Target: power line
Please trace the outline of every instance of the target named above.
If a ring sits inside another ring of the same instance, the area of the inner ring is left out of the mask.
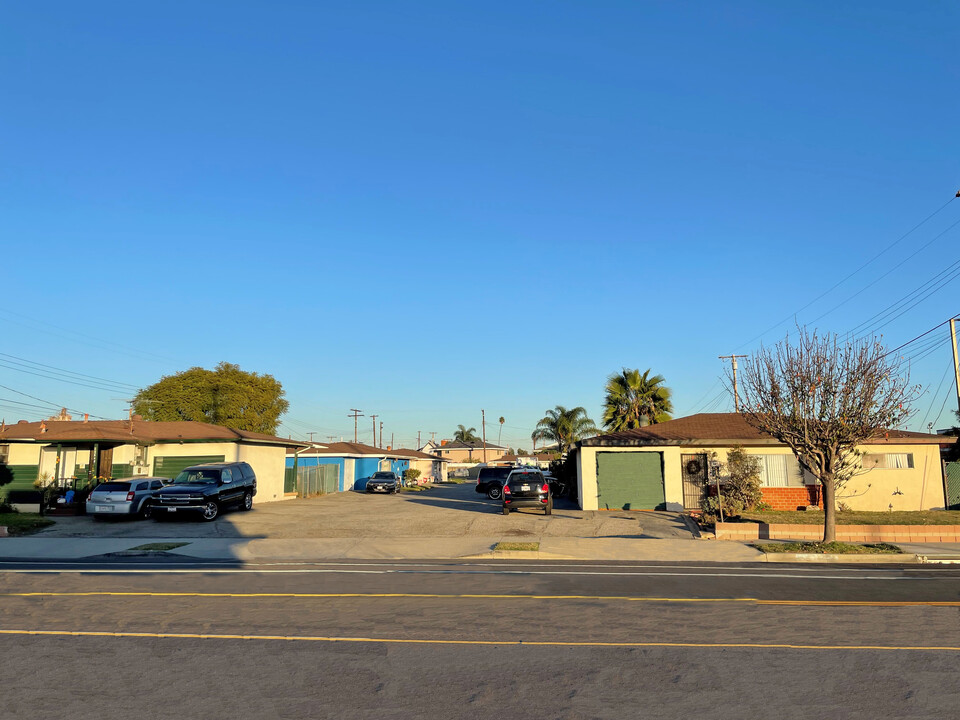
[[[915,231],[946,208],[955,198],[953,197],[889,245],[859,267],[802,307],[797,310],[742,345],[738,349],[749,345],[796,316],[801,312],[814,304],[861,271],[890,250]]]
[[[59,403],[54,403],[22,392],[4,385],[0,385],[1,388],[17,394],[46,404],[56,409],[63,408],[68,410],[69,412],[77,414],[85,414],[97,419],[107,420],[107,418],[90,414],[77,409],[71,408]]]
[[[931,328],[903,344],[884,354],[881,359],[886,357],[909,345],[934,331],[940,327],[949,323],[951,319],[957,319],[960,315],[959,313]]]
[[[952,363],[948,365],[943,374],[935,392],[931,397],[931,401],[923,418],[920,424],[921,431],[925,424],[928,416],[939,395],[941,387],[946,379],[948,373],[952,368]],[[948,397],[949,395],[949,388],[948,390]]]
[[[960,225],[960,219],[951,225],[891,268],[885,273],[879,276],[855,293],[812,320],[810,324],[814,323],[838,309],[863,293],[870,288],[877,284],[890,275],[928,247],[941,237],[954,228]],[[913,292],[921,291],[922,287]],[[928,282],[932,282],[937,276],[936,276]],[[946,271],[942,271],[936,275],[941,274]]]
[[[0,357],[9,358],[9,361],[19,361],[14,364],[26,364],[27,367],[36,367],[54,371],[76,377],[80,379],[98,381],[131,389],[138,390],[138,386],[128,383],[108,379],[96,376],[89,375],[66,369],[48,365],[6,353],[0,353]]]

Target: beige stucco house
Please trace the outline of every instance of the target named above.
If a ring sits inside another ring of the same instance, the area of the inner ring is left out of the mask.
[[[813,476],[803,471],[789,448],[752,427],[737,413],[698,414],[638,429],[597,436],[580,442],[575,449],[580,508],[587,510],[699,509],[714,462],[725,463],[727,452],[737,444],[760,458],[763,499],[774,509],[786,510],[821,503],[819,484]],[[838,501],[852,509],[873,511],[942,509],[947,506],[940,448],[955,443],[955,437],[903,431],[891,431],[861,447],[863,468],[838,492]]]
[[[1,490],[33,489],[38,479],[59,484],[98,477],[119,479],[139,475],[173,477],[185,467],[204,462],[247,461],[256,473],[258,490],[255,502],[279,500],[284,498],[284,467],[287,448],[305,444],[265,434],[238,430],[200,422],[153,422],[134,419],[123,421],[91,421],[49,420],[0,426],[0,466],[10,481]]]
[[[452,463],[471,463],[490,462],[503,455],[507,448],[487,442],[479,441],[442,440],[439,444],[429,443],[422,450],[436,455]]]

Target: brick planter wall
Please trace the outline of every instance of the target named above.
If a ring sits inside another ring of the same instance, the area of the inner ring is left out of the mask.
[[[960,542],[960,526],[914,525],[836,525],[837,540],[843,542],[946,542],[955,543]],[[774,524],[752,523],[717,523],[715,531],[717,539],[726,540],[747,540],[768,539],[810,541],[821,541],[823,536],[823,525]]]
[[[814,505],[822,507],[822,501],[819,496],[818,486],[812,486],[778,488],[766,487],[761,489],[763,501],[771,506],[771,510],[778,510],[793,511],[799,508]]]

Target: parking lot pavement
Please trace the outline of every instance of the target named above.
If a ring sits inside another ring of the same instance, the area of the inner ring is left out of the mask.
[[[543,538],[630,538],[691,539],[692,535],[679,515],[672,513],[579,511],[570,501],[557,501],[552,516],[546,516],[534,510],[520,510],[503,517],[500,503],[475,492],[474,484],[439,485],[428,491],[385,495],[345,492],[314,498],[255,504],[253,512],[228,511],[212,523],[191,519],[176,522],[147,520],[96,521],[87,516],[58,518],[56,524],[34,536],[48,538],[234,538],[257,539],[339,538],[386,539],[431,537],[483,538],[498,537],[535,540]]]

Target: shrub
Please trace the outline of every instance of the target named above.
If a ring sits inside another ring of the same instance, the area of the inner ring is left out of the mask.
[[[421,475],[421,471],[417,469],[409,468],[404,472],[404,484],[410,485],[414,485],[418,484],[419,479]]]
[[[719,492],[722,497],[722,508],[724,516],[736,517],[747,511],[754,509],[762,502],[760,471],[760,461],[757,457],[747,454],[742,446],[735,446],[728,452],[726,465],[719,472],[726,471],[726,477],[721,478]],[[716,496],[709,496],[700,503],[707,522],[715,522],[720,513],[720,502]]]

